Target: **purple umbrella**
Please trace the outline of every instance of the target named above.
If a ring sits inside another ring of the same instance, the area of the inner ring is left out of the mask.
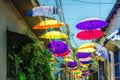
[[[76,56],[79,58],[86,58],[92,55],[90,54],[92,53],[86,52],[87,53],[83,52],[78,52]]]
[[[83,73],[85,73],[89,71],[90,70],[82,70]]]
[[[89,64],[91,62],[89,61],[79,61],[83,64]]]
[[[68,67],[72,68],[77,66],[77,62],[75,60],[72,62],[68,62],[67,65]]]
[[[98,18],[88,18],[83,20],[75,26],[77,27],[76,28],[83,30],[91,30],[105,27],[107,24],[106,22]]]
[[[54,41],[53,41],[49,43],[47,47],[52,51],[52,53],[60,54],[65,53],[68,49],[68,48],[67,44],[61,41],[56,41],[58,40]]]

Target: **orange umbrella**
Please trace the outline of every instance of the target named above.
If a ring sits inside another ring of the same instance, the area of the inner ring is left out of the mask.
[[[37,24],[32,28],[35,29],[44,29],[55,28],[59,28],[60,26],[64,26],[64,23],[54,20],[47,20],[43,21]]]

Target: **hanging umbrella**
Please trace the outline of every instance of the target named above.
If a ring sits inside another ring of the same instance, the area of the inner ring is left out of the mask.
[[[86,58],[92,55],[90,54],[92,53],[86,52],[87,53],[83,52],[78,52],[76,56],[79,58]]]
[[[85,30],[87,31],[82,31],[77,34],[76,37],[79,39],[84,40],[88,40],[100,38],[103,34],[103,32],[99,30]]]
[[[81,66],[81,70],[84,71],[89,69],[88,66]]]
[[[90,71],[88,70],[82,70],[83,73]]]
[[[82,72],[78,69],[76,70],[71,70],[71,71],[76,73],[80,72],[80,73]]]
[[[76,67],[77,66],[77,62],[75,60],[71,62],[69,62],[68,61],[67,66],[71,68]]]
[[[52,32],[48,32],[42,35],[41,38],[50,39],[58,39],[67,38],[69,37],[65,34],[61,32],[57,31],[50,31]]]
[[[104,21],[98,18],[88,18],[83,20],[75,26],[78,27],[76,28],[83,30],[91,30],[99,28],[103,28],[103,27],[107,26],[107,22]]]
[[[81,45],[78,49],[91,48],[95,48],[95,43],[86,43],[82,45]]]
[[[59,28],[60,26],[64,26],[64,23],[54,20],[44,20],[46,21],[42,21],[33,27],[33,29],[44,29],[55,28]]]
[[[79,61],[83,64],[89,64],[89,61]]]
[[[38,6],[40,7],[36,7],[31,10],[30,10],[24,15],[27,16],[49,16],[55,14],[61,14],[63,12],[61,10],[51,6]]]
[[[59,57],[63,57],[69,54],[70,52],[69,48],[66,52],[59,54],[57,53],[53,53],[54,56]]]
[[[92,52],[90,53],[97,51],[93,48],[87,48],[83,49],[78,49],[78,52],[82,52],[86,53],[87,52]]]
[[[69,58],[64,58],[64,61],[69,62],[75,61],[73,59]]]
[[[90,57],[84,58],[79,58],[79,61],[84,61],[82,62],[86,61],[90,61],[91,59],[91,55]]]
[[[103,57],[104,58],[109,61],[109,56],[106,48],[101,45],[96,43],[96,50],[97,50],[96,54]]]
[[[80,62],[80,66],[89,66],[91,64],[84,64]]]
[[[72,70],[78,70],[77,66],[73,67],[71,68],[70,66],[69,69]],[[71,62],[72,62],[72,61],[71,60]]]
[[[47,47],[48,47],[51,52],[54,53],[58,54],[66,52],[68,49],[68,47],[66,43],[62,41],[55,40],[51,42],[50,42]]]

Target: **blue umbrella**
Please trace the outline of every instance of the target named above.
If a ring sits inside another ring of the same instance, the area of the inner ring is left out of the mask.
[[[24,15],[27,16],[49,16],[55,14],[59,14],[63,12],[59,9],[51,6],[38,6],[40,7],[36,7],[31,10],[30,10]]]

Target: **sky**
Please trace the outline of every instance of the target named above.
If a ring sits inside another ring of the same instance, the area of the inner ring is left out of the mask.
[[[106,20],[106,19],[113,7],[116,1],[117,0],[60,0],[62,1],[63,11],[65,18],[66,23],[69,25],[70,31],[70,38],[71,36],[70,40],[72,44],[74,47],[78,47],[84,43],[86,42],[90,42],[89,41],[81,40],[77,39],[75,35],[79,32],[81,31],[76,28],[76,24],[77,24],[82,20],[86,18],[96,17],[101,19]],[[39,0],[41,4],[43,4],[49,6],[55,6],[55,0]]]

